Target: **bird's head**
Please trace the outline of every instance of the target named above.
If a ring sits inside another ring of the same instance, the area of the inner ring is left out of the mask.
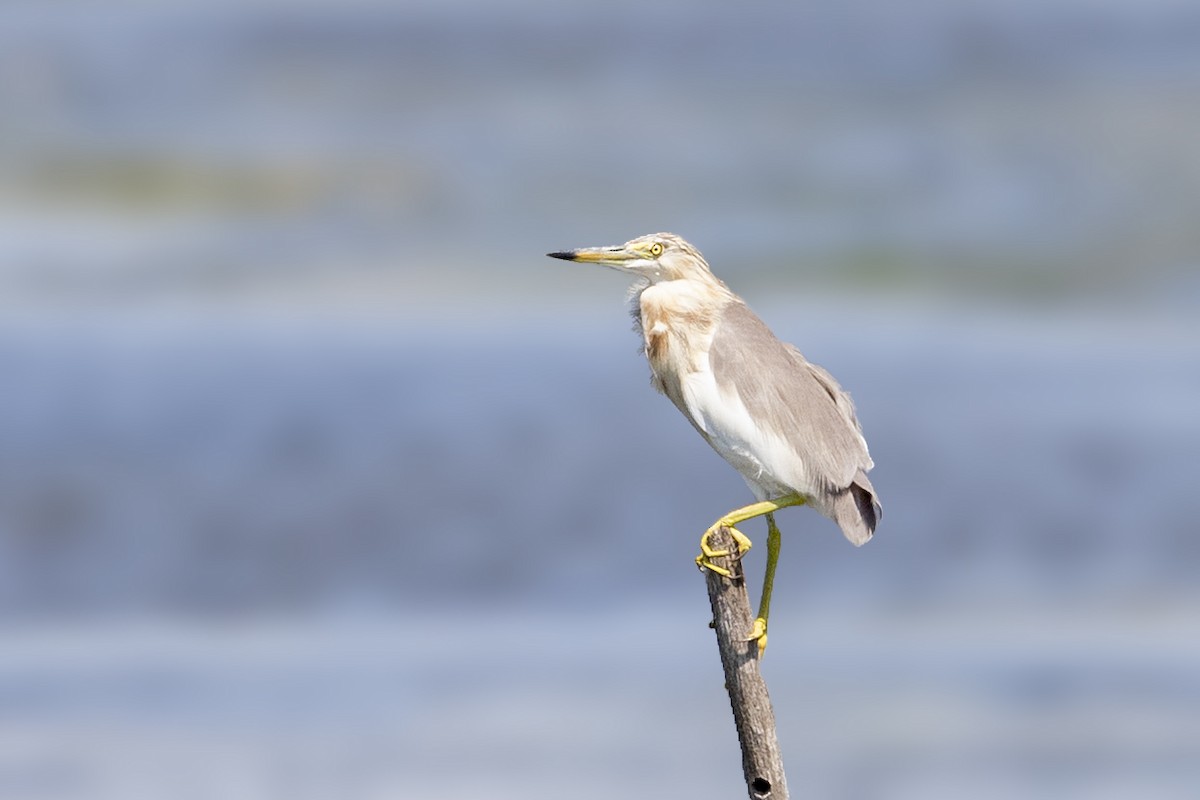
[[[699,251],[682,238],[670,233],[657,233],[639,237],[617,246],[583,248],[546,254],[551,257],[570,261],[599,264],[638,276],[651,283],[675,280],[701,280],[707,282],[715,281],[707,263]]]

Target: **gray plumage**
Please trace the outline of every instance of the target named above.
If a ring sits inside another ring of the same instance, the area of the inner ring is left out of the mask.
[[[709,351],[710,367],[720,389],[737,393],[750,415],[761,425],[787,442],[802,468],[745,478],[763,499],[779,494],[779,486],[809,497],[810,504],[834,520],[849,540],[859,546],[871,538],[882,511],[866,473],[873,465],[850,397],[826,370],[806,360],[797,348],[778,339],[742,301],[733,299],[722,308]],[[754,360],[743,358],[746,351],[754,352]]]

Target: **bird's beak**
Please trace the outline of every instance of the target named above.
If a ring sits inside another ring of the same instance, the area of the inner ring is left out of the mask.
[[[624,266],[629,262],[637,259],[636,255],[628,251],[622,246],[614,246],[610,247],[580,248],[575,250],[547,253],[549,257],[576,262],[591,263],[620,268]]]

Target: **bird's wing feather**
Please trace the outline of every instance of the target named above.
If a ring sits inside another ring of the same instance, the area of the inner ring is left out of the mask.
[[[723,309],[709,352],[710,367],[720,390],[736,393],[751,416],[771,434],[784,440],[800,462],[798,467],[774,466],[777,473],[776,478],[800,491],[811,482],[824,491],[839,491],[849,487],[861,470],[869,470],[872,465],[850,398],[825,370],[808,362],[795,348],[780,341],[744,303],[734,301]]]
[[[864,471],[869,471],[874,465],[869,453],[856,412],[852,398],[837,382],[829,372],[820,366],[807,361],[797,348],[790,344],[786,345],[795,360],[799,361],[805,368],[811,371],[833,401],[841,414],[853,427],[859,438],[866,461],[861,466]]]

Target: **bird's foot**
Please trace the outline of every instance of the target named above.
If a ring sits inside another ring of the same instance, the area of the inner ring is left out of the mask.
[[[767,642],[767,620],[762,616],[755,618],[750,635],[746,638],[748,642],[756,642],[758,647],[758,657],[762,658],[766,648]]]
[[[717,531],[723,525],[719,522],[708,529],[702,536],[700,542],[701,554],[696,557],[695,562],[699,568],[710,570],[727,578],[732,577],[730,570],[724,567],[714,564],[711,559],[716,557],[733,556],[735,560],[740,560],[751,547],[752,543],[746,536],[732,526],[725,526],[737,545],[736,554],[732,551],[723,549],[714,549],[709,542],[709,537]]]

